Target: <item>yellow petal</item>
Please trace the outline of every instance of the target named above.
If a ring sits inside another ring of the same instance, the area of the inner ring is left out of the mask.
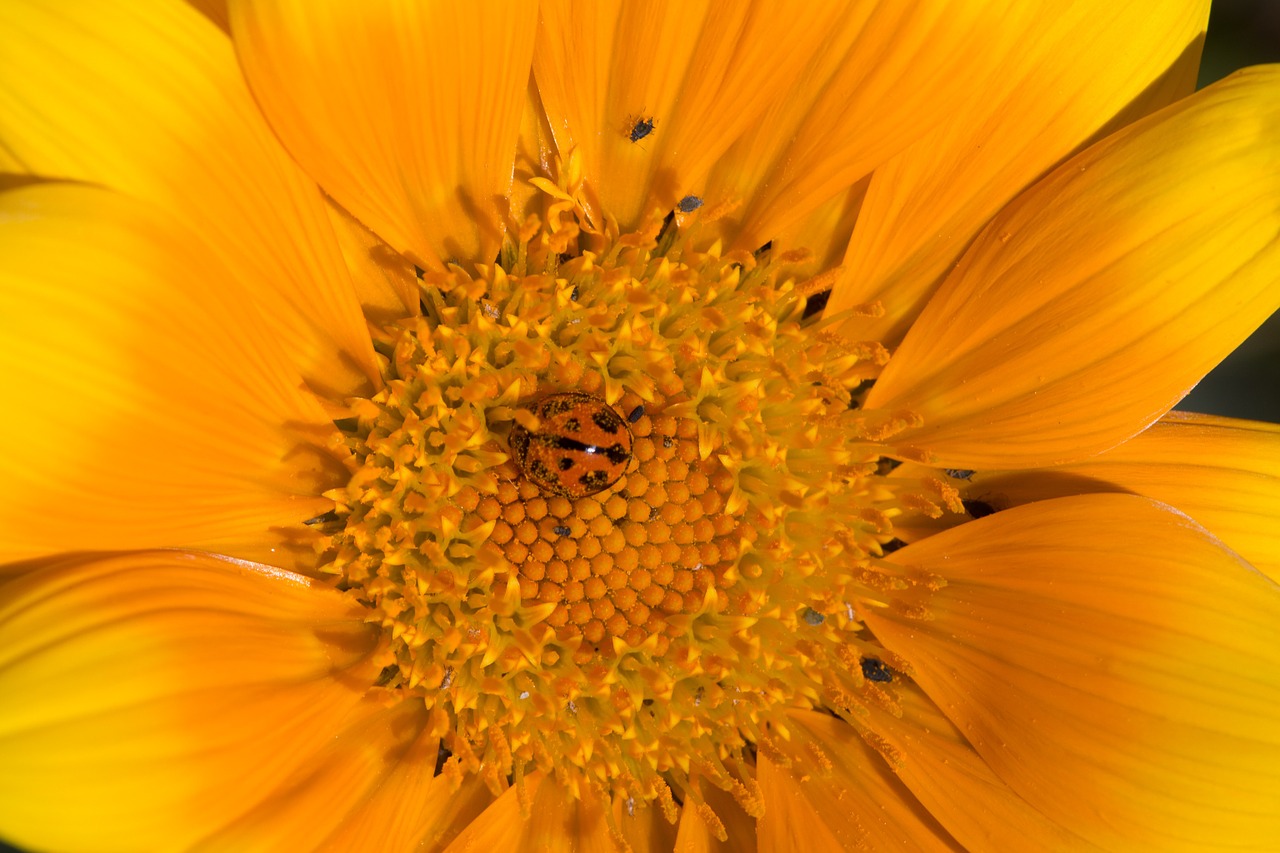
[[[500,244],[505,212],[501,201],[510,190],[513,154],[530,71],[537,7],[531,1],[493,4],[325,2],[258,2],[239,0],[230,4],[232,30],[244,72],[267,118],[293,156],[338,202],[385,241],[424,267],[455,259],[491,262]]]
[[[354,807],[342,826],[317,849],[329,853],[346,853],[355,849],[440,851],[472,822],[494,799],[479,775],[468,776],[457,782],[446,776],[430,777],[431,765],[425,761],[426,753],[419,761],[410,754],[365,801]],[[430,761],[435,762],[434,748],[430,753]]]
[[[296,525],[333,506],[319,494],[341,482],[343,468],[322,449],[333,427],[279,348],[275,329],[252,308],[247,291],[198,239],[141,204],[102,189],[70,184],[38,184],[0,194],[0,326],[0,375],[10,408],[0,427],[7,451],[0,459],[6,487],[0,519],[0,560],[66,551],[178,546],[244,551],[273,542],[272,529]]]
[[[55,4],[18,0],[0,4],[0,27],[9,42],[0,60],[0,135],[8,152],[31,174],[103,184],[154,203],[176,221],[203,236],[234,279],[244,283],[275,324],[274,335],[313,387],[339,398],[368,388],[378,375],[368,334],[329,224],[321,194],[281,148],[248,93],[226,34],[186,4],[159,0],[137,0],[104,15],[100,4],[86,0]]]
[[[779,230],[772,239],[773,258],[782,257],[784,253],[802,250],[806,257],[799,265],[787,267],[788,273],[802,280],[805,276],[826,273],[822,278],[824,285],[813,290],[816,294],[830,288],[836,279],[830,271],[841,264],[852,232],[860,216],[866,194],[874,176],[868,176],[814,208],[802,218]],[[874,340],[861,335],[861,328],[848,327],[863,340]],[[853,303],[845,303],[846,308]]]
[[[1056,468],[1006,472],[977,472],[961,489],[967,499],[981,500],[999,508],[1055,497],[1096,492],[1130,492],[1151,497],[1186,513],[1273,580],[1280,581],[1280,426],[1172,411],[1149,429],[1111,450],[1081,462]]]
[[[329,198],[327,206],[334,232],[351,275],[352,283],[365,315],[372,324],[384,326],[407,316],[417,316],[420,312],[418,284],[413,266],[406,257],[393,249]]]
[[[523,224],[530,215],[541,216],[544,211],[544,193],[531,182],[536,178],[547,178],[546,164],[552,163],[556,155],[555,145],[534,79],[531,75],[521,116],[521,125],[516,147],[513,168],[513,183],[510,197],[511,219],[513,223]]]
[[[539,90],[559,152],[578,151],[597,214],[606,213],[626,227],[635,226],[646,213],[670,211],[686,194],[701,195],[709,171],[732,142],[772,103],[789,96],[793,84],[832,27],[842,25],[843,3],[776,2],[733,4],[699,2],[603,3],[566,1],[543,3],[534,65]],[[653,122],[647,133],[636,127],[641,122]]]
[[[747,814],[729,793],[704,784],[701,791],[707,806],[714,815],[714,819],[706,815],[692,801],[686,800],[682,807],[674,853],[757,853],[757,820]],[[720,826],[724,829],[727,841],[721,842],[717,837]]]
[[[229,34],[230,30],[229,17],[226,0],[185,0],[187,4],[193,7],[220,29]]]
[[[858,850],[893,851],[957,851],[961,849],[893,773],[880,755],[865,743],[850,725],[829,715],[797,710],[790,719],[794,726],[787,741],[777,744],[792,757],[792,767],[784,768],[761,752],[758,776],[766,811],[759,825],[760,851]]]
[[[421,845],[437,850],[454,837],[494,799],[480,779],[473,775],[462,780],[446,775],[434,776],[439,742],[423,733],[426,714],[420,701],[396,703],[387,708],[384,698],[373,695],[345,720],[343,729],[303,762],[255,807],[203,839],[196,849],[202,851],[247,850],[414,850]]]
[[[869,726],[890,750],[894,771],[924,807],[968,850],[1028,850],[1078,853],[1099,849],[1039,813],[1002,781],[919,687],[895,677],[895,697],[901,710],[901,717],[872,705]],[[840,748],[827,744],[840,760],[849,761]]]
[[[860,3],[842,12],[794,85],[755,120],[749,131],[719,159],[707,185],[707,203],[711,208],[731,199],[744,205],[725,230],[739,248],[756,248],[824,202],[943,125],[1005,88],[1011,69],[1020,67],[1017,58],[1046,31],[1055,31],[1061,14],[1036,5],[1011,2],[979,3],[916,2],[912,3]]]
[[[914,411],[924,424],[895,440],[930,453],[933,463],[960,468],[1019,468],[1073,461],[1112,447],[1157,419],[1280,304],[1280,101],[1273,96],[1280,83],[1280,65],[1244,71],[1091,147],[1022,195],[992,221],[927,307],[865,400],[865,407]]]
[[[677,827],[667,821],[661,808],[656,804],[646,805],[634,800],[615,799],[612,809],[614,820],[621,838],[634,853],[645,853],[649,851],[672,851],[675,846]]]
[[[185,849],[268,797],[361,712],[361,699],[378,670],[371,656],[376,636],[363,622],[365,609],[328,588],[276,569],[201,555],[169,551],[65,560],[6,583],[0,606],[0,830],[8,840],[35,848],[79,851]]]
[[[877,170],[827,310],[835,312],[856,304],[880,301],[887,311],[877,322],[860,321],[846,328],[860,339],[897,344],[926,300],[985,222],[1017,193],[1104,128],[1141,117],[1193,92],[1209,4],[1201,0],[1124,3],[1096,0],[1055,9],[1055,20],[1032,36],[983,98]]]
[[[582,799],[576,799],[555,778],[546,778],[540,773],[525,778],[527,802],[523,810],[520,801],[521,793],[518,787],[511,787],[487,809],[446,849],[446,853],[473,853],[477,851],[502,851],[512,853],[616,853],[617,848],[610,834],[602,801],[591,792],[584,790]]]
[[[912,602],[928,610],[929,619],[909,619],[893,608],[866,607],[866,623],[886,646],[912,664],[916,682],[954,723],[1001,780],[1049,819],[1106,850],[1265,850],[1280,834],[1280,589],[1188,519],[1146,498],[1127,495],[1091,495],[1046,501],[1010,509],[908,546],[890,556],[892,561],[938,575],[947,585]]]

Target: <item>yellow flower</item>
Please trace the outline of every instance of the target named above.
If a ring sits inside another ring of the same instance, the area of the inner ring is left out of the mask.
[[[0,560],[0,835],[36,849],[495,850],[1266,850],[1280,834],[1280,443],[1277,427],[1168,412],[1187,390],[1280,304],[1280,68],[1252,69],[1186,99],[1207,11],[1202,3],[1080,3],[1048,13],[1026,3],[502,4],[126,2],[9,2],[0,7],[0,132],[5,483]]]

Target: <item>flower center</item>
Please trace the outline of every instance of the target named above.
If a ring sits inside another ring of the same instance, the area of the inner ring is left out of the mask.
[[[674,815],[674,797],[700,804],[703,783],[732,792],[749,813],[760,812],[748,764],[770,747],[790,708],[824,708],[855,721],[861,704],[892,702],[888,689],[906,665],[884,651],[856,618],[858,606],[914,583],[878,560],[902,501],[881,475],[883,424],[856,409],[856,391],[886,358],[879,345],[852,344],[806,321],[804,288],[785,276],[789,259],[692,247],[697,224],[686,216],[632,235],[593,229],[570,188],[549,186],[544,218],[532,217],[495,265],[421,275],[422,313],[381,330],[375,345],[384,359],[384,387],[375,397],[352,401],[352,416],[337,422],[353,476],[334,493],[325,568],[364,603],[386,634],[387,662],[378,687],[425,705],[454,766],[483,775],[496,790],[534,770],[553,773],[573,791],[585,785],[615,797],[656,802]],[[593,414],[609,439],[590,438]]]
[[[523,606],[552,605],[546,619],[560,641],[575,644],[574,661],[580,664],[615,656],[615,640],[623,647],[641,647],[652,638],[653,652],[661,657],[688,628],[689,619],[703,608],[709,590],[727,591],[733,584],[731,570],[743,546],[755,540],[755,532],[724,511],[734,481],[718,460],[699,457],[695,423],[690,419],[645,414],[646,405],[632,393],[623,396],[619,408],[634,414],[632,463],[616,485],[600,494],[576,498],[544,492],[509,461],[496,470],[500,480],[497,493],[480,499],[472,510],[495,525],[488,541],[498,545],[517,574]],[[654,400],[646,408],[664,409],[664,400]]]

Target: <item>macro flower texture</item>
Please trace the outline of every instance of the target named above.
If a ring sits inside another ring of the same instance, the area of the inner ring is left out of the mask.
[[[1148,851],[1277,850],[1280,818],[1280,427],[1171,410],[1187,391],[1280,305],[1280,67],[1253,67],[1193,94],[1207,2],[543,2],[7,0],[0,6],[0,348],[6,416],[0,562],[0,838],[39,851]]]

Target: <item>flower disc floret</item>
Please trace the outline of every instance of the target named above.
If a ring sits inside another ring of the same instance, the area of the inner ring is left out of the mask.
[[[484,774],[495,789],[534,770],[552,772],[574,791],[586,785],[614,796],[673,805],[673,796],[699,802],[702,781],[733,792],[751,814],[760,811],[747,763],[786,731],[787,709],[823,707],[854,720],[865,702],[892,703],[890,672],[906,668],[875,643],[856,618],[854,601],[909,584],[877,562],[897,497],[881,483],[881,454],[855,393],[885,357],[879,345],[851,343],[808,322],[804,286],[785,274],[792,257],[700,250],[668,220],[641,233],[598,232],[562,190],[542,220],[534,216],[494,265],[421,274],[422,314],[380,330],[384,388],[373,397],[352,401],[353,416],[338,422],[353,474],[347,487],[335,491],[326,569],[367,606],[388,641],[382,689],[423,702],[455,768]],[[524,476],[509,451],[512,429],[538,430],[530,403],[565,391],[593,395],[627,416],[634,439],[626,472],[610,489],[575,499],[546,491]]]

